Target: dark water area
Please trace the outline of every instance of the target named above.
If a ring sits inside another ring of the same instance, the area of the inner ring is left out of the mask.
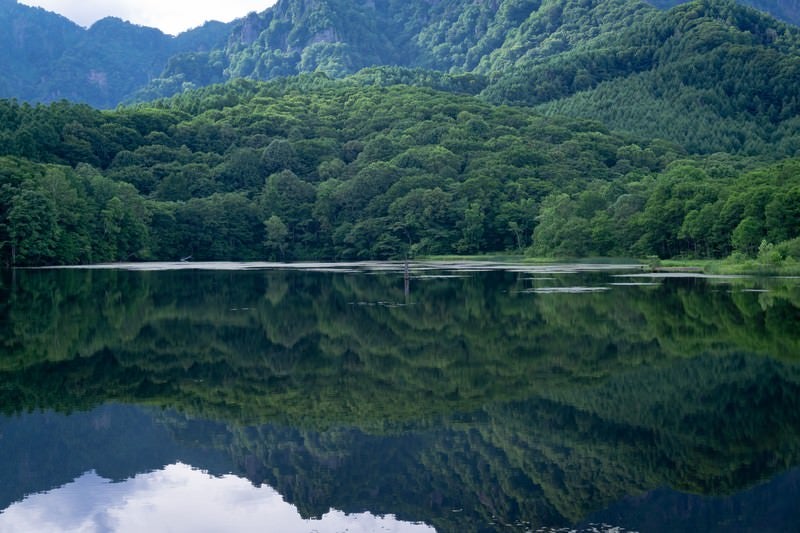
[[[265,522],[282,531],[791,531],[800,523],[800,300],[800,279],[644,275],[632,269],[587,265],[530,266],[412,264],[326,265],[137,265],[126,268],[19,270],[0,274],[0,531],[263,530]]]

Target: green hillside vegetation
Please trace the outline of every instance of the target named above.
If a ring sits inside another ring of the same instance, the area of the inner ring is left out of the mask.
[[[800,145],[797,135],[800,29],[728,0],[696,0],[664,13],[639,0],[586,1],[570,0],[509,0],[471,4],[458,0],[446,0],[431,5],[423,0],[361,3],[343,0],[322,0],[311,5],[303,0],[285,0],[260,15],[252,14],[235,25],[227,45],[208,56],[205,68],[197,55],[189,57],[189,65],[175,57],[163,75],[135,97],[141,100],[173,94],[185,86],[203,85],[219,79],[250,78],[264,80],[306,72],[321,72],[337,78],[366,67],[393,66],[479,76],[485,80],[480,96],[489,102],[519,105],[540,105],[543,112],[598,119],[612,129],[630,132],[645,138],[662,138],[679,144],[690,152],[795,155]]]
[[[6,101],[1,103],[0,257],[3,264],[33,265],[157,259],[174,260],[188,256],[197,260],[402,258],[420,255],[509,251],[558,256],[589,255],[723,257],[733,253],[754,257],[762,252],[775,262],[798,259],[800,163],[794,159],[766,166],[756,160],[722,156],[688,157],[678,145],[617,135],[596,122],[542,116],[522,107],[491,106],[476,98],[403,85],[365,85],[363,79],[333,81],[319,74],[263,84],[242,81],[186,94],[150,105],[104,112],[65,103],[34,107]],[[458,75],[431,80],[439,84],[465,82]],[[361,76],[374,81],[383,71]]]
[[[740,3],[765,12],[779,19],[796,25],[800,25],[800,5],[794,0],[742,0]],[[685,0],[647,0],[647,2],[657,7],[664,9],[668,9],[680,4],[685,3]]]
[[[798,109],[797,88],[800,84],[799,28],[780,24],[756,11],[744,9],[732,3],[705,1],[686,4],[651,19],[615,36],[606,48],[558,56],[543,66],[521,71],[498,81],[497,86],[488,90],[501,96],[503,101],[542,103],[540,110],[550,114],[564,114],[598,119],[614,130],[630,131],[649,138],[656,137],[677,142],[691,152],[718,152],[756,154],[768,152],[778,155],[795,155],[798,149]],[[562,90],[543,95],[524,89],[530,80],[545,75]],[[582,87],[574,81],[587,63],[591,82]]]
[[[388,65],[459,71],[499,72],[519,61],[530,61],[559,54],[603,35],[609,36],[656,10],[641,1],[621,0],[579,2],[574,0],[496,0],[480,3],[448,0],[432,3],[422,0],[400,1],[326,0],[310,3],[304,0],[281,0],[272,8],[258,15],[252,14],[238,22],[225,49],[229,64],[227,74],[231,77],[266,79],[305,72],[320,71],[332,76],[341,76],[369,66]]]
[[[795,268],[799,252],[798,106],[800,30],[726,0],[697,0],[664,12],[634,0],[603,2],[506,0],[468,7],[458,0],[439,1],[429,14],[419,2],[348,3],[343,0],[326,0],[313,7],[300,0],[284,0],[271,9],[239,20],[225,46],[171,57],[168,65],[176,75],[163,83],[191,87],[238,76],[266,77],[315,70],[265,83],[240,79],[149,103],[105,112],[61,101],[47,106],[0,100],[0,264],[23,266],[133,260],[368,259],[507,252],[546,256],[610,256],[755,259],[768,268]],[[198,48],[213,24],[174,39]],[[123,42],[128,33],[111,31],[118,22],[106,20],[91,29]],[[311,66],[306,46],[321,48],[315,58],[334,68]],[[330,79],[378,62],[409,65],[369,67],[341,80]],[[398,31],[380,30],[391,22]]]
[[[488,2],[405,0],[283,0],[261,13],[253,13],[230,24],[211,23],[174,38],[115,19],[104,19],[86,31],[61,17],[5,0],[0,3],[0,27],[6,27],[5,48],[11,52],[1,59],[0,96],[16,97],[23,101],[48,102],[63,98],[107,108],[129,101],[148,101],[216,83],[243,78],[265,80],[317,71],[336,78],[379,66],[433,70],[405,78],[413,84],[445,75],[470,75],[480,83],[440,86],[445,91],[479,93],[487,102],[543,106],[541,111],[602,120],[609,128],[678,143],[690,152],[795,155],[800,144],[797,138],[798,29],[728,0],[697,0],[664,12],[638,0],[495,0]]]
[[[275,7],[228,25],[211,24],[175,38],[108,18],[88,30],[9,0],[0,0],[0,22],[17,30],[0,33],[1,94],[20,98],[0,101],[0,268],[157,260],[353,260],[496,253],[549,257],[618,257],[749,260],[766,269],[800,269],[800,30],[726,0],[698,0],[664,11],[635,0],[440,0],[281,0]],[[442,530],[466,530],[497,517],[569,524],[621,497],[664,485],[701,494],[731,492],[758,482],[754,473],[779,472],[799,463],[800,295],[792,285],[776,285],[767,293],[684,280],[562,300],[531,294],[536,281],[501,272],[482,278],[415,280],[408,296],[398,278],[285,272],[132,274],[120,271],[0,271],[0,412],[10,416],[39,408],[70,412],[114,401],[161,407],[230,425],[221,446],[256,483],[268,482],[309,515],[358,507],[420,519],[420,508],[396,491],[427,495]],[[381,454],[357,453],[380,443],[396,461],[387,468]],[[140,102],[110,110],[126,98]],[[304,444],[281,447],[292,436]]]

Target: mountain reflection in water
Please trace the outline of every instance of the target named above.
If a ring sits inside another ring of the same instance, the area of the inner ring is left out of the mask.
[[[636,277],[602,268],[469,266],[440,271],[430,266],[376,265],[353,264],[344,268],[313,267],[317,271],[250,268],[170,271],[80,270],[24,271],[3,275],[0,287],[0,404],[6,417],[0,420],[3,519],[16,515],[39,494],[75,481],[75,487],[102,478],[126,483],[175,469],[178,462],[209,472],[209,483],[233,483],[232,472],[258,487],[271,486],[307,521],[339,508],[344,516],[394,516],[414,527],[423,522],[441,531],[521,530],[578,525],[588,520],[632,529],[655,530],[641,516],[661,509],[659,524],[687,531],[701,523],[706,530],[782,530],[800,520],[796,506],[779,504],[799,496],[793,468],[800,464],[800,296],[797,280]],[[689,508],[705,514],[702,523],[664,493],[690,499]],[[767,492],[776,505],[764,505]]]

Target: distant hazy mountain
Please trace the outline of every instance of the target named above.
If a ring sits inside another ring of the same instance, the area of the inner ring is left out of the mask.
[[[779,19],[796,25],[800,24],[800,1],[796,0],[739,0],[740,4],[752,7],[767,13]],[[686,2],[688,0],[646,0],[650,3],[659,8],[667,9]]]
[[[15,0],[0,0],[0,46],[9,52],[0,57],[0,96],[30,101],[51,101],[63,98],[109,108],[123,101],[148,100],[235,78],[269,79],[316,70],[337,78],[371,66],[396,66],[478,74],[490,81],[485,96],[490,100],[511,103],[541,104],[563,98],[603,83],[686,61],[692,63],[709,51],[736,44],[755,50],[769,49],[777,62],[792,49],[796,29],[725,0],[699,0],[690,4],[695,7],[663,12],[640,0],[437,0],[282,0],[262,13],[253,13],[230,24],[210,23],[175,37],[113,18],[102,19],[87,30],[56,14],[18,4]],[[798,2],[755,2],[751,4],[791,21]],[[696,17],[703,18],[702,31],[676,31]],[[682,2],[659,0],[651,4],[665,8]],[[718,71],[702,66],[709,78],[719,80]],[[736,75],[729,67],[722,76]]]
[[[0,0],[0,73],[0,97],[15,97],[23,100],[42,102],[64,99],[88,103],[101,107],[113,107],[129,94],[159,75],[171,56],[191,51],[205,52],[224,43],[229,29],[225,24],[213,22],[175,37],[168,36],[156,29],[138,26],[111,17],[100,20],[89,29],[85,29],[61,16],[44,10],[19,4],[14,0]]]
[[[387,65],[460,72],[503,73],[517,62],[539,61],[590,43],[602,36],[611,36],[643,18],[659,13],[653,7],[638,0],[575,1],[571,0],[493,0],[478,3],[464,0],[326,0],[280,0],[275,6],[259,14],[254,13],[234,23],[226,47],[210,56],[208,64],[199,66],[197,55],[175,58],[160,78],[138,95],[141,100],[172,94],[187,82],[202,86],[222,68],[226,79],[244,77],[263,80],[306,72],[321,71],[333,77],[353,73],[365,67]]]

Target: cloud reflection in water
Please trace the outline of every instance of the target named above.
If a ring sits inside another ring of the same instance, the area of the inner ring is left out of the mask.
[[[45,493],[32,495],[12,505],[0,514],[0,532],[36,531],[41,532],[161,532],[264,531],[328,533],[346,531],[350,533],[369,532],[421,533],[435,531],[431,526],[401,521],[392,516],[380,517],[365,513],[349,515],[333,509],[318,519],[303,519],[295,507],[284,501],[281,495],[268,486],[255,487],[247,480],[233,476],[214,477],[179,463],[118,483],[113,483],[91,472],[64,486]]]

